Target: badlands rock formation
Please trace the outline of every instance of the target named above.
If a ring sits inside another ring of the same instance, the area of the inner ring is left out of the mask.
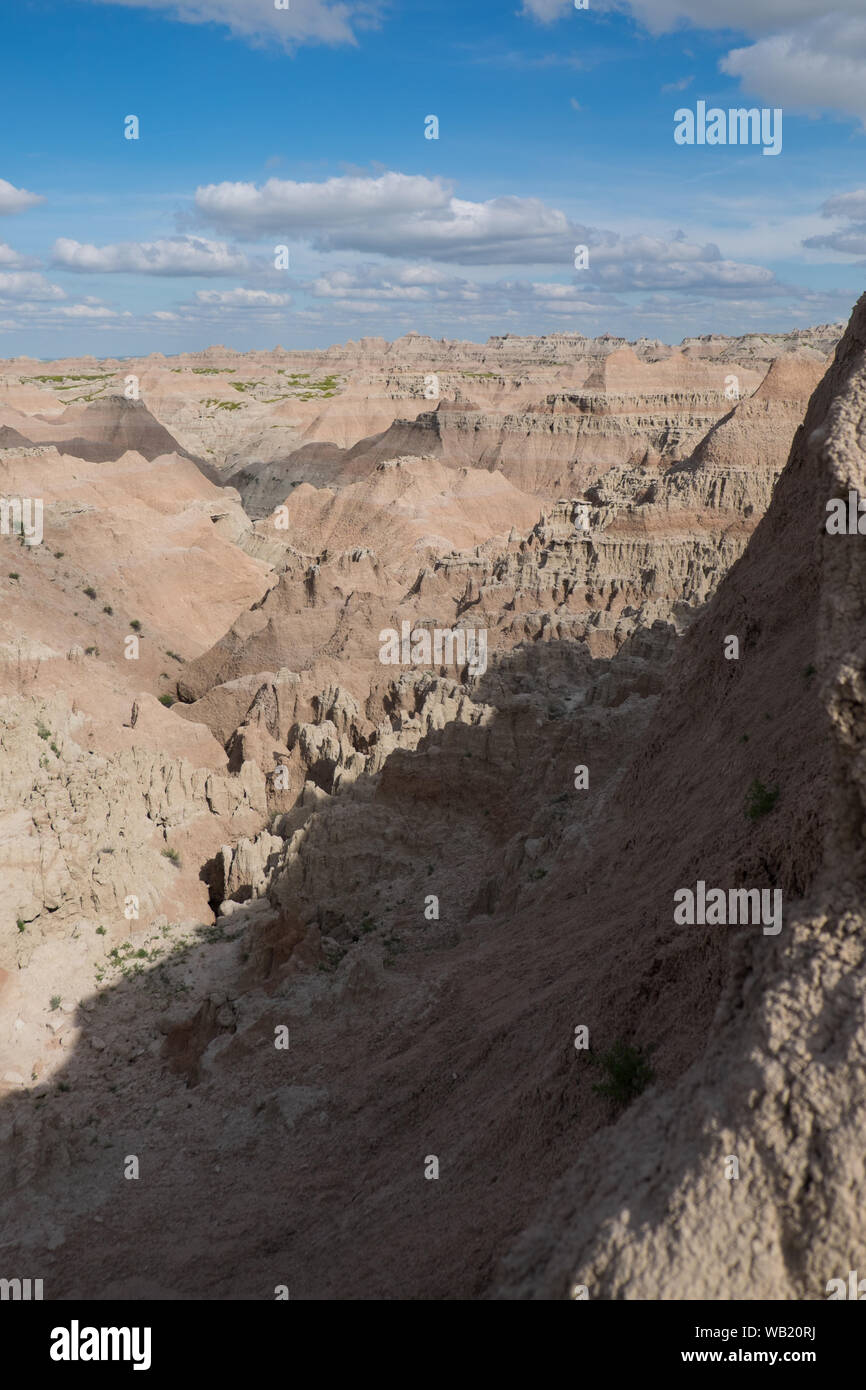
[[[825,501],[866,487],[859,423],[866,399],[866,300],[849,324],[779,337],[689,339],[678,347],[567,335],[476,344],[372,339],[313,354],[208,352],[176,359],[0,363],[0,485],[5,498],[43,499],[44,542],[4,535],[0,795],[0,1139],[6,1264],[41,1270],[48,1297],[270,1298],[281,1283],[297,1298],[567,1298],[579,1284],[594,1298],[823,1298],[827,1280],[866,1260],[859,1133],[863,1060],[860,718],[863,672],[859,538],[825,534]],[[696,881],[782,892],[783,930],[677,924],[673,894]],[[606,1054],[620,1044],[652,1051],[644,1092],[618,1106],[597,1089]],[[123,1178],[132,1153],[142,1176]]]

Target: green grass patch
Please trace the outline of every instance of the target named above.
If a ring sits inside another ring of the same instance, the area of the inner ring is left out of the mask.
[[[779,787],[767,788],[757,777],[751,784],[746,795],[745,812],[747,819],[754,821],[758,820],[772,811],[779,797]]]
[[[593,1086],[594,1092],[611,1100],[619,1106],[625,1106],[642,1093],[654,1078],[655,1074],[649,1060],[652,1044],[646,1047],[634,1046],[619,1038],[609,1050],[597,1058],[591,1057],[591,1061],[604,1071],[604,1079]]]

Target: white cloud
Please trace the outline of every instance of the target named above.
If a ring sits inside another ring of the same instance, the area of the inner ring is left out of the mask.
[[[815,292],[776,283],[750,283],[749,267],[731,273],[720,255],[701,281],[701,262],[683,262],[683,271],[694,283],[634,292],[626,299],[615,285],[590,284],[578,274],[568,283],[523,279],[472,280],[437,270],[429,298],[402,300],[396,292],[420,267],[405,267],[399,272],[381,266],[330,273],[316,282],[310,308],[301,308],[293,317],[293,322],[328,336],[322,341],[333,341],[339,332],[393,335],[414,330],[441,336],[482,338],[488,334],[509,331],[534,334],[553,331],[631,331],[624,326],[631,319],[641,331],[676,341],[685,334],[716,331],[735,333],[750,325],[765,332],[847,317],[854,294],[850,291]]]
[[[803,246],[810,249],[832,250],[845,255],[866,256],[866,189],[857,189],[845,194],[836,196],[826,201],[821,210],[825,218],[841,218],[849,224],[827,234],[818,234],[803,240]]]
[[[682,23],[709,30],[737,30],[757,41],[731,50],[720,62],[721,70],[740,80],[745,89],[774,105],[808,111],[837,110],[866,119],[866,23],[863,0],[830,0],[829,13],[812,0],[702,0],[591,0],[592,10],[627,12],[653,34],[663,33]],[[572,0],[524,0],[524,14],[547,24],[571,14],[577,24],[584,16],[574,11]]]
[[[443,179],[389,172],[378,177],[351,176],[332,178],[318,184],[271,179],[260,188],[250,183],[225,183],[198,188],[194,200],[199,216],[218,229],[253,238],[269,234],[308,240],[318,251],[351,250],[397,257],[411,255],[462,264],[568,263],[575,237],[587,230],[571,225],[566,215],[534,198],[502,197],[479,203],[458,199]]]
[[[351,295],[356,305],[366,304],[383,305],[390,302],[429,303],[477,297],[477,290],[470,282],[430,266],[406,266],[392,272],[384,272],[379,266],[367,266],[355,271],[332,271],[318,277],[308,286],[313,298],[323,299],[344,300]]]
[[[833,250],[845,255],[866,256],[866,226],[861,226],[840,230],[831,234],[814,236],[804,241],[803,245],[810,249],[818,249]]]
[[[738,29],[750,34],[769,32],[812,19],[819,7],[814,0],[725,0],[723,5],[717,0],[596,0],[597,8],[629,10],[651,31],[664,32],[683,20],[703,29]],[[862,0],[830,0],[832,9],[837,15],[862,13]]]
[[[65,292],[58,286],[50,283],[39,273],[14,271],[16,272],[0,272],[0,299],[10,298],[15,299],[30,299],[42,301],[53,301],[65,299]]]
[[[747,90],[758,92],[762,99],[782,108],[810,111],[836,109],[866,118],[866,17],[843,19],[837,14],[811,20],[788,32],[763,38],[749,47],[734,49],[720,63],[722,70],[739,79]]]
[[[64,317],[76,319],[96,319],[110,317],[117,317],[116,312],[104,306],[97,306],[87,303],[80,303],[68,306],[62,306],[52,311]]]
[[[826,217],[841,216],[854,221],[866,221],[866,188],[861,188],[844,194],[838,195],[826,201],[822,207],[822,215]]]
[[[561,18],[570,11],[574,10],[573,0],[524,0],[524,6],[523,13],[545,23],[550,23]]]
[[[319,251],[345,251],[466,266],[551,265],[570,272],[577,244],[589,247],[591,270],[584,273],[584,284],[603,283],[621,288],[708,286],[772,286],[773,274],[759,266],[724,260],[715,244],[695,245],[681,236],[662,238],[646,236],[623,237],[614,232],[582,225],[538,199],[508,196],[481,202],[458,199],[442,180],[390,173],[375,177],[332,178],[320,184],[270,180],[260,189],[251,183],[214,185],[196,191],[196,207],[222,228],[249,236],[271,234],[307,240]],[[338,271],[321,275],[311,286],[314,297],[338,298],[350,289],[357,303],[366,298],[382,300],[436,299],[435,277],[444,273],[429,265],[380,273]]]
[[[151,241],[110,244],[101,247],[64,238],[56,240],[53,253],[53,264],[68,270],[96,273],[112,273],[129,272],[166,276],[207,275],[234,275],[247,269],[248,263],[244,253],[223,243],[190,236]]]
[[[195,206],[200,216],[217,227],[243,235],[257,237],[270,233],[302,233],[324,226],[337,229],[360,218],[395,218],[448,209],[451,188],[442,180],[389,172],[377,178],[361,176],[334,177],[319,183],[302,183],[271,178],[260,188],[250,182],[228,182],[200,187],[195,192]]]
[[[663,238],[642,235],[623,237],[607,231],[599,244],[590,250],[589,282],[623,291],[658,289],[722,291],[746,288],[780,294],[781,289],[773,273],[765,267],[723,258],[718,247],[712,243],[699,244],[690,242],[682,235]]]
[[[583,286],[507,280],[480,282],[445,275],[425,292],[422,286],[409,287],[395,283],[396,277],[378,275],[374,268],[366,268],[359,276],[351,272],[335,272],[313,283],[313,300],[324,301],[323,306],[297,312],[297,320],[332,330],[335,324],[359,324],[365,332],[378,332],[383,321],[403,330],[419,329],[439,335],[446,324],[453,333],[472,328],[483,333],[499,331],[500,327],[520,321],[523,330],[538,333],[541,314],[552,322],[572,323],[575,315],[608,313],[624,306],[614,293],[594,291]],[[412,287],[421,293],[404,293]]]
[[[26,190],[17,188],[12,184],[4,179],[0,178],[0,214],[15,214],[44,201],[42,197]]]
[[[326,301],[329,314],[395,319],[411,326],[417,317],[427,324],[468,321],[491,324],[511,312],[519,312],[531,326],[533,313],[566,318],[577,313],[611,312],[624,307],[623,293],[666,291],[670,295],[702,293],[724,302],[747,293],[766,301],[791,295],[766,268],[723,260],[716,247],[695,247],[684,241],[665,243],[647,238],[620,239],[609,233],[610,244],[598,252],[602,262],[592,275],[585,271],[567,283],[523,280],[482,281],[456,276],[435,267],[406,266],[394,271],[375,266],[329,272],[312,281],[308,288],[313,301]]]
[[[38,261],[31,257],[24,257],[7,244],[0,242],[0,268],[15,269],[29,269],[39,265]]]
[[[274,0],[92,0],[92,3],[110,4],[164,13],[168,18],[191,24],[213,23],[226,27],[233,35],[254,43],[273,43],[290,50],[300,44],[319,42],[334,44],[355,42],[355,29],[376,23],[381,7],[377,0],[292,0],[288,9],[275,9]]]
[[[683,22],[705,29],[739,30],[752,34],[767,32],[815,18],[817,0],[725,0],[723,5],[717,0],[590,0],[590,10],[629,12],[653,33],[664,32]],[[580,23],[587,15],[575,12],[573,0],[524,0],[523,14],[549,24],[570,14]],[[837,15],[862,13],[862,0],[831,0],[832,9]]]
[[[291,295],[238,287],[232,290],[224,291],[201,290],[196,292],[195,299],[201,304],[246,308],[287,306],[291,301]]]
[[[656,261],[634,261],[623,267],[611,265],[601,267],[598,278],[600,284],[623,290],[665,289],[725,292],[733,290],[740,292],[744,289],[768,291],[778,296],[786,293],[772,272],[764,267],[719,259],[675,264]]]

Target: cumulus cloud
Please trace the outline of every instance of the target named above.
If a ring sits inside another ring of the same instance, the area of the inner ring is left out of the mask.
[[[219,305],[242,308],[277,307],[289,304],[291,300],[291,295],[239,287],[231,290],[221,291],[200,290],[196,292],[195,298],[197,303],[211,305]]]
[[[759,92],[762,98],[775,106],[806,111],[835,109],[866,118],[866,17],[844,19],[836,14],[812,19],[789,31],[761,39],[749,47],[734,49],[720,63],[722,70],[739,79],[748,90]]]
[[[592,0],[593,10],[629,13],[652,34],[661,34],[683,23],[709,30],[737,30],[755,40],[749,46],[733,48],[721,61],[720,68],[770,104],[807,111],[834,110],[866,118],[866,85],[862,79],[866,57],[866,19],[863,14],[864,0],[831,0],[830,13],[823,13],[814,0],[726,0],[723,6],[716,0]],[[524,14],[546,24],[576,13],[571,0],[524,0]]]
[[[433,266],[404,266],[392,272],[385,272],[378,266],[366,266],[354,271],[337,270],[319,276],[309,284],[309,291],[314,298],[345,301],[351,298],[356,305],[377,306],[397,302],[430,304],[463,300],[468,301],[478,299],[479,288],[470,281],[451,275]]]
[[[323,302],[323,309],[300,310],[298,319],[319,324],[384,319],[411,329],[420,323],[437,332],[443,323],[454,326],[480,325],[489,332],[496,323],[524,316],[528,325],[540,311],[554,319],[567,319],[575,314],[609,312],[623,303],[610,291],[597,291],[583,285],[500,279],[486,283],[457,276],[429,266],[406,266],[395,272],[368,266],[357,270],[331,272],[316,279],[309,287],[313,302]]]
[[[314,279],[308,287],[312,300],[326,301],[332,312],[384,316],[402,312],[405,320],[427,311],[445,321],[463,317],[488,322],[515,308],[530,315],[533,309],[560,316],[623,307],[623,294],[644,291],[676,293],[705,293],[723,301],[748,293],[768,301],[789,293],[768,270],[723,259],[716,247],[697,247],[681,241],[670,244],[648,238],[620,239],[611,234],[608,246],[599,251],[600,264],[566,282],[503,279],[486,281],[457,276],[431,266],[405,266],[394,272],[377,265],[329,272]],[[671,251],[680,253],[679,261],[671,260]]]
[[[43,301],[53,301],[66,299],[63,289],[47,281],[43,275],[32,272],[14,271],[12,272],[0,272],[0,299],[27,299]]]
[[[260,187],[250,183],[224,183],[198,188],[194,199],[198,216],[218,229],[253,239],[269,234],[305,239],[320,251],[352,250],[394,257],[419,256],[461,264],[568,263],[575,240],[585,239],[588,230],[570,223],[566,215],[535,198],[501,197],[481,203],[457,199],[444,179],[389,172],[378,177],[349,176],[332,178],[318,184],[271,179]]]
[[[20,189],[4,179],[0,178],[0,214],[13,214],[23,211],[44,201],[42,197],[24,189]]]
[[[432,302],[377,300],[365,294],[375,286],[366,276],[360,286],[344,282],[346,297],[313,300],[310,308],[297,311],[295,322],[334,337],[336,330],[391,335],[414,330],[432,334],[478,338],[505,331],[534,334],[553,331],[601,332],[606,330],[650,333],[675,341],[684,334],[706,332],[709,323],[719,332],[742,333],[744,322],[764,331],[781,331],[808,322],[834,321],[849,316],[854,291],[817,293],[797,287],[750,290],[746,287],[660,290],[626,298],[613,289],[590,287],[578,276],[570,284],[528,280],[499,279],[483,283],[454,279],[456,294]],[[624,328],[629,319],[636,325],[634,330]]]
[[[275,44],[289,50],[306,43],[355,43],[355,30],[377,22],[381,7],[377,0],[291,0],[289,9],[275,9],[274,0],[91,0],[91,2],[159,12],[174,20],[192,24],[216,24],[227,28],[231,34],[254,44]]]
[[[751,34],[769,32],[814,18],[817,7],[814,0],[725,0],[723,5],[717,0],[601,0],[600,8],[630,10],[650,31],[663,32],[684,21],[705,29],[738,29]],[[832,9],[837,15],[862,13],[861,0],[832,0]]]
[[[524,0],[523,14],[534,18],[544,23],[550,23],[561,18],[570,11],[574,9],[573,0]]]
[[[462,266],[553,265],[565,270],[573,268],[576,245],[590,248],[591,268],[583,278],[624,288],[671,287],[700,285],[765,287],[775,283],[772,273],[760,267],[723,259],[717,246],[692,244],[684,238],[622,237],[614,232],[584,225],[535,198],[509,196],[478,202],[457,198],[443,180],[389,173],[376,177],[332,178],[318,185],[271,179],[264,185],[222,183],[197,190],[197,211],[224,230],[249,237],[269,233],[306,240],[318,251],[365,253],[388,257]],[[375,273],[376,294],[382,299],[435,300],[438,289],[433,266],[421,269],[391,271],[387,282]],[[350,273],[342,270],[315,280],[313,294],[335,299]],[[362,271],[351,275],[356,301],[374,297]]]
[[[192,236],[185,236],[148,242],[131,242],[97,246],[63,238],[57,239],[53,252],[53,264],[66,270],[103,273],[133,272],[163,276],[209,275],[235,275],[248,268],[247,258],[242,252],[225,244]]]
[[[154,321],[178,325],[205,324],[217,326],[221,332],[245,331],[251,324],[264,326],[285,324],[287,307],[292,304],[292,296],[288,293],[239,286],[228,290],[197,290],[189,300],[176,303],[171,310],[155,310],[144,319],[145,324]]]
[[[272,178],[260,187],[250,183],[223,183],[198,188],[194,201],[198,216],[219,230],[254,239],[269,234],[304,239],[321,251],[352,250],[389,256],[422,256],[461,264],[564,263],[580,227],[574,227],[564,214],[534,198],[502,197],[479,203],[458,199],[443,179],[389,172],[377,177],[345,176],[310,184]]]
[[[861,220],[866,222],[866,188],[862,188],[839,195],[827,200],[822,206],[821,211],[823,216],[828,217],[841,216],[856,221]]]
[[[621,237],[609,232],[603,234],[603,240],[590,253],[590,274],[601,285],[623,291],[655,289],[682,290],[702,290],[726,293],[746,289],[774,294],[782,292],[773,272],[762,266],[723,258],[718,247],[714,243],[694,244],[680,235],[667,239],[644,236]]]
[[[196,210],[201,217],[219,228],[255,238],[268,233],[303,233],[322,226],[336,230],[360,218],[396,218],[447,209],[450,199],[450,187],[443,179],[389,172],[376,178],[365,176],[334,177],[319,183],[271,179],[260,187],[248,182],[227,182],[199,187],[195,195]]]
[[[723,6],[716,0],[590,0],[591,10],[629,12],[653,33],[665,32],[683,22],[706,29],[738,29],[748,33],[760,33],[774,30],[813,18],[816,11],[815,0],[724,0]],[[574,12],[573,0],[524,0],[523,14],[549,24]],[[862,0],[832,0],[832,10],[839,15],[862,13]]]
[[[37,293],[28,299],[14,300],[14,311],[20,317],[15,321],[5,320],[5,328],[30,329],[50,333],[94,327],[98,329],[107,328],[132,317],[128,311],[120,312],[109,307],[92,296],[79,303],[59,304],[52,299],[47,301]],[[4,304],[3,296],[4,290],[0,283],[0,305]]]
[[[23,256],[7,244],[0,242],[0,268],[9,269],[29,269],[38,266],[39,262],[33,258]]]
[[[76,319],[96,319],[110,317],[117,317],[117,312],[105,306],[86,303],[80,303],[67,306],[58,307],[54,312],[64,317]]]
[[[857,256],[866,256],[866,225],[844,229],[831,234],[815,236],[805,240],[803,245],[808,248],[833,250],[843,254]]]
[[[745,289],[779,295],[787,293],[770,270],[764,267],[744,264],[729,260],[718,259],[676,264],[654,261],[635,261],[624,266],[602,266],[598,278],[600,284],[626,290],[660,289],[713,291],[717,294],[740,293]]]
[[[866,256],[866,189],[859,189],[833,197],[822,205],[822,215],[827,218],[838,218],[848,223],[829,233],[813,236],[803,241],[805,248],[829,250],[856,257]]]

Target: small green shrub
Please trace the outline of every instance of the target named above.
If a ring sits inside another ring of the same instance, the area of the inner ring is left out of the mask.
[[[134,632],[139,632],[142,626],[141,621],[136,619],[130,621],[130,626]]]
[[[619,1105],[626,1105],[642,1093],[654,1078],[655,1074],[649,1060],[649,1055],[653,1049],[652,1045],[645,1047],[631,1045],[619,1038],[609,1050],[597,1059],[597,1063],[606,1072],[605,1079],[593,1086],[594,1092],[610,1099]]]
[[[779,795],[779,786],[769,789],[757,777],[752,783],[747,793],[745,807],[745,814],[748,819],[754,821],[769,813],[774,807]]]
[[[86,586],[83,591],[91,600],[95,600],[97,597],[97,591],[91,586]]]
[[[175,697],[167,693],[161,695],[158,697],[161,704],[168,708],[170,708],[175,702]]]
[[[50,1010],[55,1011],[59,1008],[61,1001],[61,996],[55,995],[51,997],[50,1004]]]
[[[113,608],[110,604],[103,607],[103,612],[111,617],[113,614]]]
[[[169,859],[175,865],[179,866],[181,861],[180,856],[177,850],[170,848],[162,851],[163,856]]]

